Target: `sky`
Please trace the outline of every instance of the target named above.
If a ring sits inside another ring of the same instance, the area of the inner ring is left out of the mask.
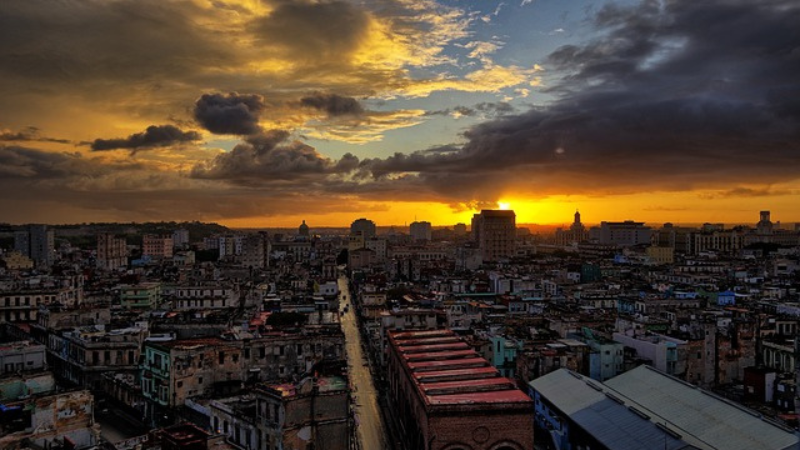
[[[756,223],[759,210],[772,210],[773,221],[800,222],[800,4],[795,0],[666,0],[662,1],[488,0],[5,0],[0,3],[0,222],[21,223],[188,220],[212,221],[233,227],[326,226],[342,226],[364,216],[381,225],[400,225],[423,219],[439,226],[465,222],[479,209],[514,208],[518,223],[568,224],[578,209],[586,223],[627,219],[658,223]]]

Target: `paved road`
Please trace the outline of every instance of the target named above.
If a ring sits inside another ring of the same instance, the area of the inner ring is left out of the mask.
[[[385,431],[378,403],[378,395],[367,362],[367,356],[362,350],[362,337],[359,330],[353,307],[351,306],[348,312],[342,315],[341,322],[345,337],[350,381],[356,401],[356,428],[361,450],[379,450],[387,448]],[[351,302],[351,298],[346,278],[342,277],[338,281],[341,294],[340,309]]]
[[[142,426],[134,423],[134,420],[129,418],[126,414],[114,408],[109,408],[102,410],[95,411],[95,419],[101,426],[101,437],[108,442],[113,443],[118,442],[141,435],[146,434],[148,430]]]

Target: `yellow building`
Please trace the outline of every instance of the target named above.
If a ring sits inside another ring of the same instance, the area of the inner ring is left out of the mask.
[[[652,263],[659,265],[670,264],[674,263],[674,249],[671,247],[651,246],[647,248],[646,253]]]
[[[4,256],[3,259],[5,263],[7,268],[11,270],[23,270],[32,269],[34,265],[33,261],[29,258],[17,251],[12,251]]]

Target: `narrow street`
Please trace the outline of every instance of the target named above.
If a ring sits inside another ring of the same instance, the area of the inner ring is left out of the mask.
[[[375,388],[367,360],[367,356],[362,349],[362,337],[359,330],[354,308],[350,306],[347,312],[342,314],[341,322],[345,337],[350,383],[353,388],[352,394],[355,399],[355,417],[356,434],[360,442],[360,448],[364,450],[379,450],[387,448],[386,435],[378,403],[378,394]],[[352,300],[346,277],[340,277],[338,281],[340,292],[340,310],[344,309],[346,305],[350,305]]]

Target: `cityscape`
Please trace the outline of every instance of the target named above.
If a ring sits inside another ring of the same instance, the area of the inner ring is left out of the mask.
[[[800,2],[789,0],[1,0],[0,5],[0,450],[799,450],[800,438]]]
[[[347,230],[323,231],[304,221],[296,229],[279,232],[231,230],[216,224],[184,223],[49,225],[5,225],[0,231],[0,319],[1,448],[115,449],[190,448],[255,450],[292,449],[656,449],[797,449],[800,324],[800,223],[789,229],[773,223],[770,211],[759,211],[755,225],[650,226],[633,220],[585,225],[576,211],[571,225],[543,235],[518,226],[514,210],[482,210],[467,224],[440,227],[423,220],[381,232],[370,218],[356,218]]]

